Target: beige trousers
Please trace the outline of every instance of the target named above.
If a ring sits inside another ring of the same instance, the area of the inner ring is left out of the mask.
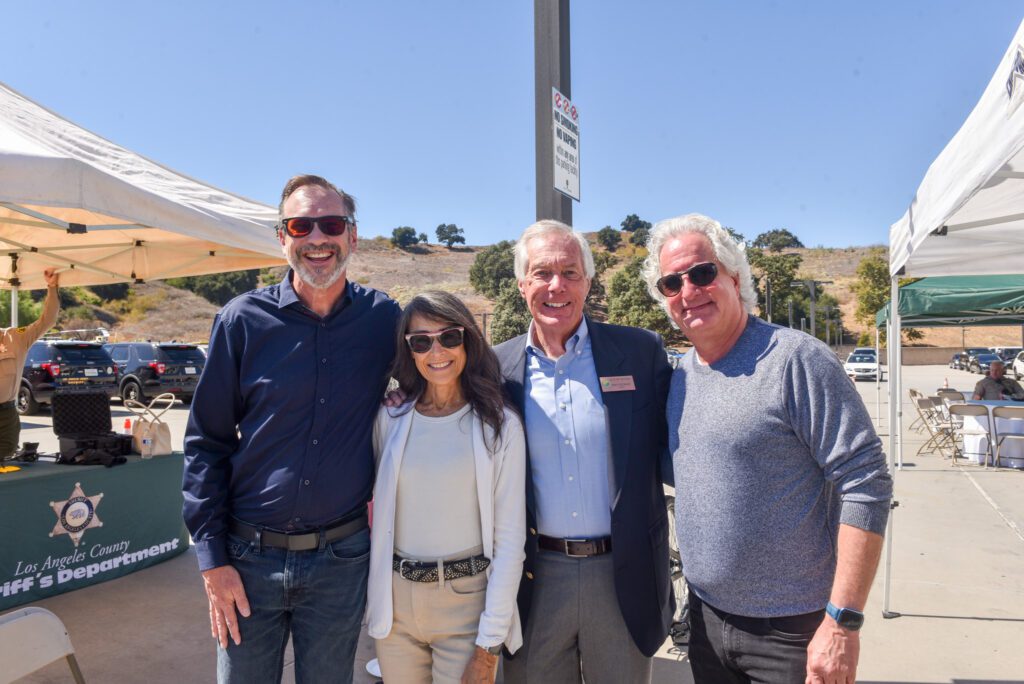
[[[474,652],[480,617],[484,610],[487,579],[486,573],[440,582],[415,582],[404,579],[397,572],[393,574],[393,625],[388,637],[375,641],[383,681],[389,684],[442,683],[458,684],[465,669]]]

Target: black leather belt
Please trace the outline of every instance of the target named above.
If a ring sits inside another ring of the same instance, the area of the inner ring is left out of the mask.
[[[9,401],[0,403],[0,410],[12,408],[15,408],[15,402],[16,401],[13,400]]]
[[[551,537],[544,535],[538,535],[538,544],[541,549],[563,553],[571,557],[587,557],[600,555],[608,553],[612,550],[611,538],[607,537],[591,539],[564,539]]]
[[[331,543],[349,536],[368,527],[368,519],[365,511],[353,519],[314,531],[295,533],[286,533],[248,524],[235,519],[231,519],[230,532],[248,542],[258,542],[263,546],[285,549],[291,551],[305,551],[319,548],[322,534],[326,543]]]

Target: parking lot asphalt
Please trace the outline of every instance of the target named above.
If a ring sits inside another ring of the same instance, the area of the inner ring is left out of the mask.
[[[929,394],[944,385],[969,391],[981,376],[937,366],[904,367],[903,468],[894,472],[898,506],[893,513],[891,569],[888,608],[899,617],[882,618],[886,594],[880,567],[866,611],[867,621],[862,633],[858,681],[879,684],[891,682],[1024,683],[1024,520],[1024,472],[965,465],[956,466],[936,455],[915,453],[926,438],[908,429],[915,416],[906,391],[910,387]],[[166,562],[125,577],[39,602],[65,620],[87,682],[209,683],[215,679],[215,654],[207,623],[206,604],[192,551]],[[692,683],[685,650],[666,643],[654,660],[654,683]],[[879,396],[872,381],[855,383],[874,421],[885,448],[888,444],[886,381]],[[57,448],[47,411],[23,420],[23,438],[41,442],[43,451]],[[38,683],[69,681],[66,665],[56,662],[22,681]],[[180,448],[188,412],[180,403],[167,414],[176,448]],[[364,633],[360,643],[355,682],[375,682],[363,669],[374,648]],[[115,401],[111,408],[116,428],[128,413]],[[294,681],[289,658],[284,681]]]

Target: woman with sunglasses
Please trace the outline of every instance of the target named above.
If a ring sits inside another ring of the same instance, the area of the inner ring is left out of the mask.
[[[429,291],[414,298],[404,309],[398,328],[398,351],[391,371],[407,401],[398,408],[381,408],[375,425],[374,444],[379,468],[375,487],[367,616],[369,634],[375,638],[383,679],[389,682],[493,682],[502,645],[514,652],[523,641],[515,602],[525,554],[525,440],[520,419],[505,407],[499,365],[463,302],[447,292]]]

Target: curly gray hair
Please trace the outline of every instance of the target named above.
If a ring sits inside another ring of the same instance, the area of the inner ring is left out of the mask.
[[[529,264],[529,257],[527,247],[529,240],[551,234],[556,234],[573,238],[578,245],[581,253],[585,275],[589,279],[593,279],[595,272],[593,255],[589,244],[584,236],[566,224],[555,220],[545,219],[528,226],[517,241],[514,247],[514,272],[517,280],[524,280]]]
[[[729,274],[738,280],[741,301],[746,311],[751,312],[756,305],[757,299],[749,263],[746,256],[745,245],[734,240],[718,221],[703,215],[694,213],[660,221],[652,227],[647,243],[648,255],[644,262],[642,271],[650,296],[668,312],[665,297],[657,290],[656,283],[661,276],[660,254],[663,247],[671,239],[689,233],[701,233],[710,241],[716,259]]]

